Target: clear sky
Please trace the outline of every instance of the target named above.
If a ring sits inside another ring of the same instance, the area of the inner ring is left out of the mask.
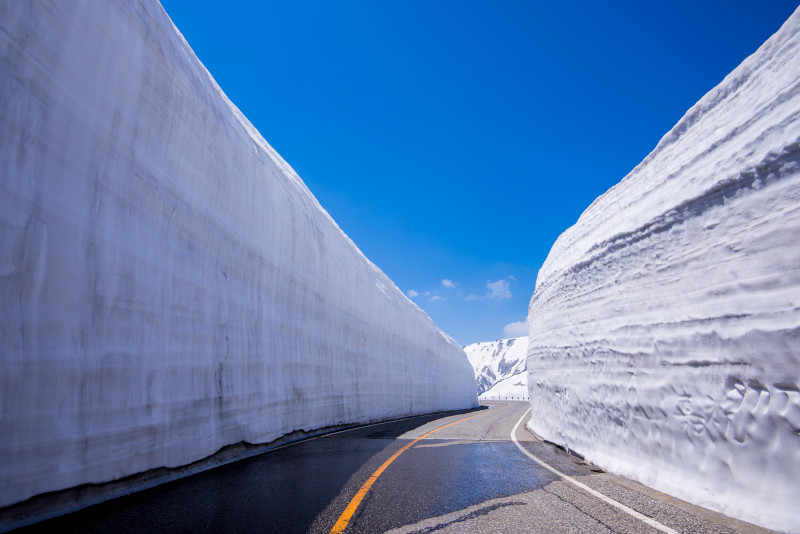
[[[305,182],[319,201],[364,253],[461,345],[526,333],[509,325],[525,320],[538,271],[555,239],[572,224],[592,201],[632,170],[693,104],[771,36],[798,6],[795,2],[774,0],[752,1],[587,2],[491,1],[238,1],[161,0],[167,12],[224,91]]]

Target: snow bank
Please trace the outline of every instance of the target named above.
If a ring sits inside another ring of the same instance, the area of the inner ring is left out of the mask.
[[[527,385],[526,364],[528,337],[524,336],[516,338],[502,339],[491,342],[485,342],[473,343],[463,348],[473,368],[474,372],[478,395],[482,397],[489,396],[527,396]]]
[[[596,200],[556,242],[539,274],[529,309],[530,342],[527,363],[534,432],[579,452],[598,465],[686,499],[768,527],[800,532],[800,117],[800,12],[796,12],[760,49],[689,110],[646,159],[622,181]]]
[[[479,400],[490,400],[494,399],[499,400],[507,399],[518,400],[528,400],[528,395],[527,374],[523,371],[522,373],[501,379],[494,383],[491,388],[483,392],[479,396]]]
[[[0,3],[0,320],[0,507],[39,493],[115,479],[160,466],[179,466],[202,458],[229,444],[269,442],[289,432],[477,405],[472,372],[461,348],[444,334],[345,236],[300,180],[221,91],[159,5],[153,1],[60,2],[54,1]]]

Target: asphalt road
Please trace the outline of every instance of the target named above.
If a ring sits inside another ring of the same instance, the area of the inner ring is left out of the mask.
[[[523,453],[511,439],[511,433],[530,405],[523,402],[490,402],[479,410],[423,416],[341,432],[291,445],[106,502],[25,528],[20,532],[233,532],[328,533],[348,517],[346,533],[594,532],[767,532],[754,526],[685,503],[628,480],[607,473],[532,436],[521,423],[514,434],[522,448],[557,471],[553,472]],[[592,489],[631,509],[627,512],[591,493]],[[580,488],[562,474],[586,486]]]

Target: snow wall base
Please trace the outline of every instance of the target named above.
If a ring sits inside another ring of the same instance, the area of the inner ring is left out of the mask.
[[[648,157],[622,181],[596,200],[556,242],[538,276],[528,315],[530,339],[527,362],[533,432],[580,453],[598,465],[684,499],[766,527],[800,533],[800,195],[800,16],[797,12],[760,49],[688,111]]]
[[[0,435],[0,506],[7,506],[44,492],[114,480],[156,468],[181,466],[205,458],[231,443],[267,443],[291,432],[477,406],[473,377],[463,350],[449,338],[353,245],[294,173],[224,95],[155,0],[53,1],[0,3],[0,310]]]

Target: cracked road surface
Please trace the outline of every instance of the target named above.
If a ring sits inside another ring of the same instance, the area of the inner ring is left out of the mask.
[[[478,410],[422,416],[349,430],[297,443],[90,507],[28,527],[25,531],[96,532],[331,532],[339,526],[347,533],[374,533],[609,532],[769,532],[754,526],[686,503],[626,479],[609,474],[534,437],[525,429],[527,402],[487,402]],[[568,481],[560,473],[654,521],[656,528]],[[525,455],[511,439],[511,432],[523,418],[515,433],[520,446],[558,472],[551,471]],[[342,518],[349,509],[350,515],[342,528]]]

